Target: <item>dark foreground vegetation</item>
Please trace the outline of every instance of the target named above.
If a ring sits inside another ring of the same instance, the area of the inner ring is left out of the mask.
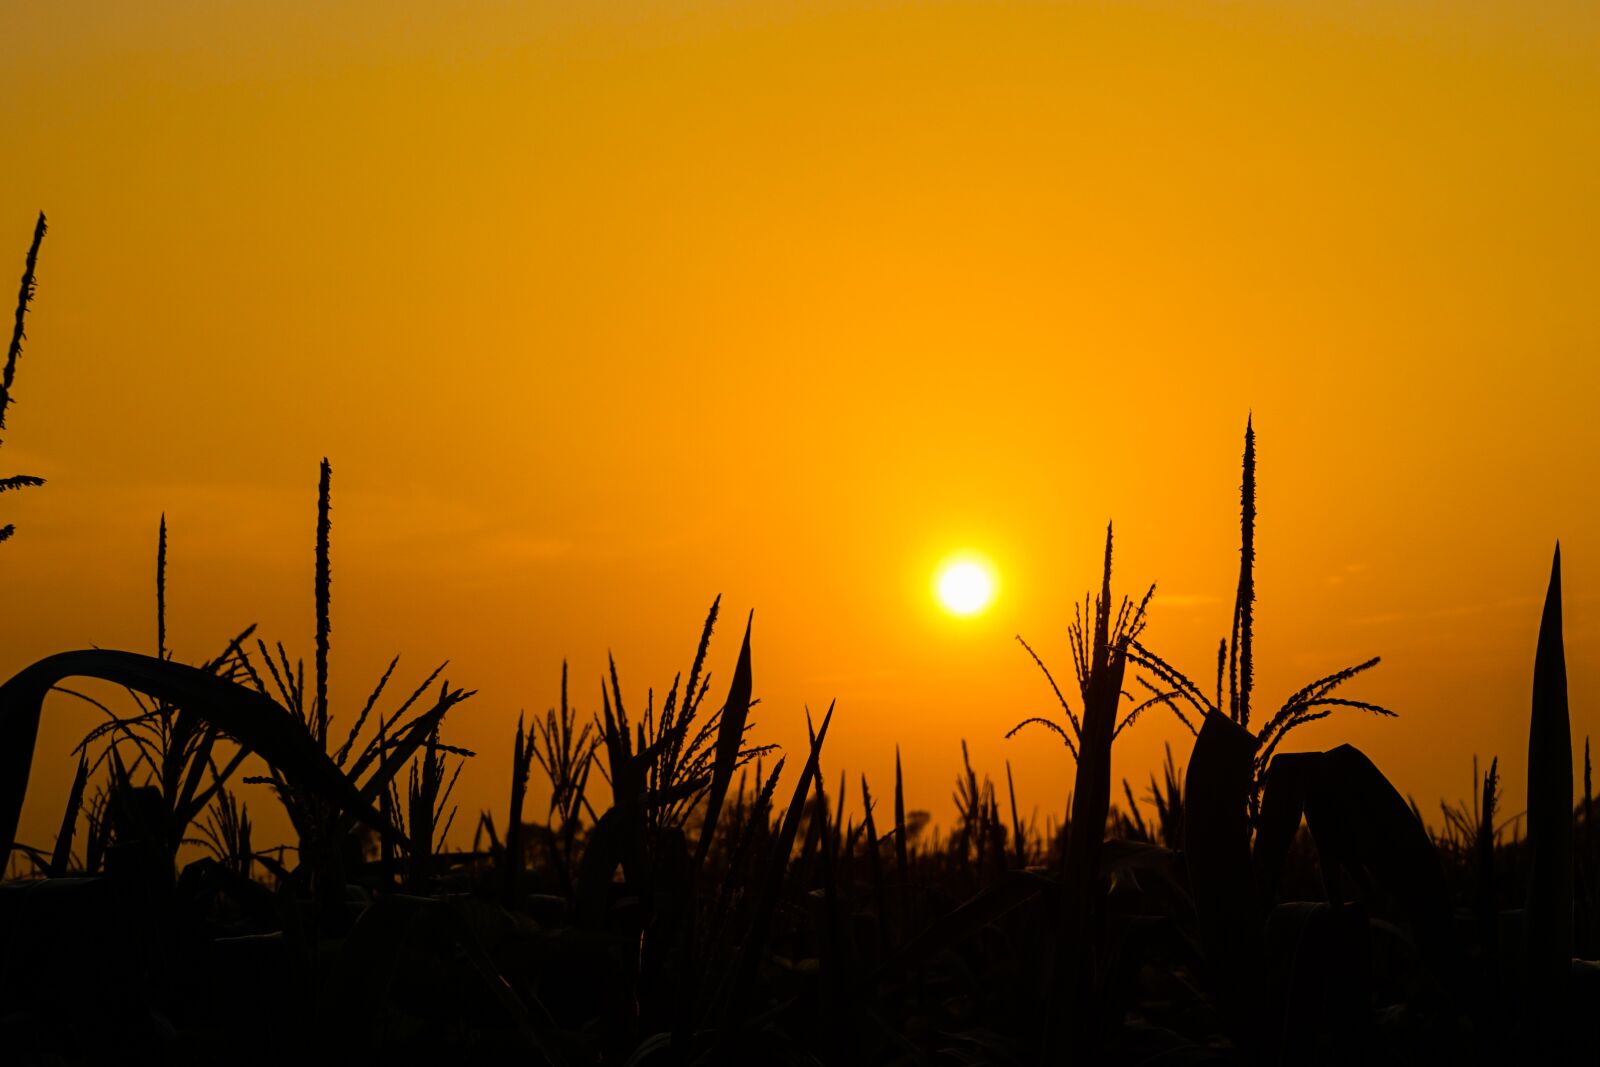
[[[1393,714],[1334,694],[1376,659],[1316,679],[1270,712],[1255,706],[1253,679],[1255,436],[1246,429],[1239,580],[1232,625],[1205,689],[1143,643],[1150,596],[1114,600],[1108,528],[1101,584],[1071,626],[1075,684],[1065,693],[1038,656],[1062,717],[1027,721],[1070,748],[1076,768],[1062,815],[1039,826],[1019,818],[1008,766],[1003,790],[968,766],[956,784],[957,823],[943,835],[907,806],[898,767],[891,787],[830,777],[826,744],[833,708],[814,719],[808,749],[784,754],[750,744],[754,685],[749,622],[732,678],[714,687],[706,665],[720,606],[713,604],[686,672],[641,702],[611,666],[593,714],[575,709],[563,670],[558,704],[508,737],[512,785],[504,808],[477,816],[471,851],[447,851],[453,783],[474,755],[447,742],[446,716],[471,694],[433,675],[403,683],[393,662],[361,707],[329,708],[331,469],[322,465],[315,556],[316,615],[311,666],[246,631],[201,665],[176,663],[165,643],[166,524],[158,537],[155,655],[96,649],[51,655],[0,685],[0,856],[19,877],[0,886],[0,1052],[7,1062],[701,1064],[1374,1064],[1595,1062],[1599,1013],[1600,860],[1588,770],[1575,801],[1562,640],[1559,553],[1537,637],[1525,815],[1507,820],[1492,761],[1472,802],[1446,809],[1436,832],[1358,749],[1295,753],[1280,746],[1296,726],[1337,712]],[[53,843],[14,840],[49,694],[85,701],[104,717],[81,743],[70,798]],[[1177,715],[1196,736],[1144,790],[1112,779],[1113,740],[1145,712]],[[265,782],[290,816],[294,844],[262,848],[235,784]],[[29,254],[0,396],[3,430],[43,224]],[[18,475],[0,490],[40,484]]]

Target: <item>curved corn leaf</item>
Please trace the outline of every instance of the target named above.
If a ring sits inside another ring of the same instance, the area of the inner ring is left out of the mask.
[[[402,839],[363,799],[353,785],[311,740],[304,728],[290,713],[266,696],[195,667],[129,652],[110,650],[82,650],[54,654],[31,665],[0,686],[0,836],[0,862],[10,853],[26,793],[44,699],[54,685],[70,677],[89,677],[117,684],[196,714],[267,760],[289,779],[302,784],[386,834]]]
[[[1254,850],[1258,900],[1265,909],[1273,904],[1286,856],[1302,815],[1313,837],[1331,904],[1342,903],[1345,895],[1340,882],[1341,871],[1364,872],[1397,900],[1413,927],[1425,959],[1439,977],[1449,978],[1454,951],[1446,908],[1449,895],[1437,850],[1418,816],[1371,760],[1353,746],[1344,745],[1324,752],[1283,753],[1275,757],[1267,773]]]
[[[1306,822],[1316,843],[1325,879],[1341,865],[1351,871],[1366,869],[1377,883],[1393,894],[1411,921],[1422,955],[1437,976],[1449,980],[1453,975],[1454,944],[1449,927],[1448,890],[1437,851],[1417,814],[1369,758],[1353,746],[1343,744],[1308,761],[1304,806]],[[1332,886],[1335,903],[1343,896]]]

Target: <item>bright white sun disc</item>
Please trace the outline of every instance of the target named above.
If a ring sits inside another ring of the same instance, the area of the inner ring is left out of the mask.
[[[994,598],[996,582],[992,571],[985,564],[972,560],[959,560],[947,564],[938,571],[936,582],[936,594],[941,604],[951,613],[961,616],[973,615],[985,609]]]

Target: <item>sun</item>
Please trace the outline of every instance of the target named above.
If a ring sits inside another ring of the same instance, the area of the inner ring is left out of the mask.
[[[948,559],[936,572],[934,586],[936,597],[943,607],[952,614],[963,617],[979,614],[989,607],[995,597],[997,582],[993,569],[987,562],[972,555],[965,555]]]

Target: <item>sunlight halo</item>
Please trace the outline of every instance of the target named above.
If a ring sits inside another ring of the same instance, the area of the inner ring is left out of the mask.
[[[962,555],[948,560],[939,567],[935,575],[934,588],[936,599],[951,614],[964,617],[979,614],[989,607],[995,596],[998,584],[993,568],[984,560],[972,555]]]

